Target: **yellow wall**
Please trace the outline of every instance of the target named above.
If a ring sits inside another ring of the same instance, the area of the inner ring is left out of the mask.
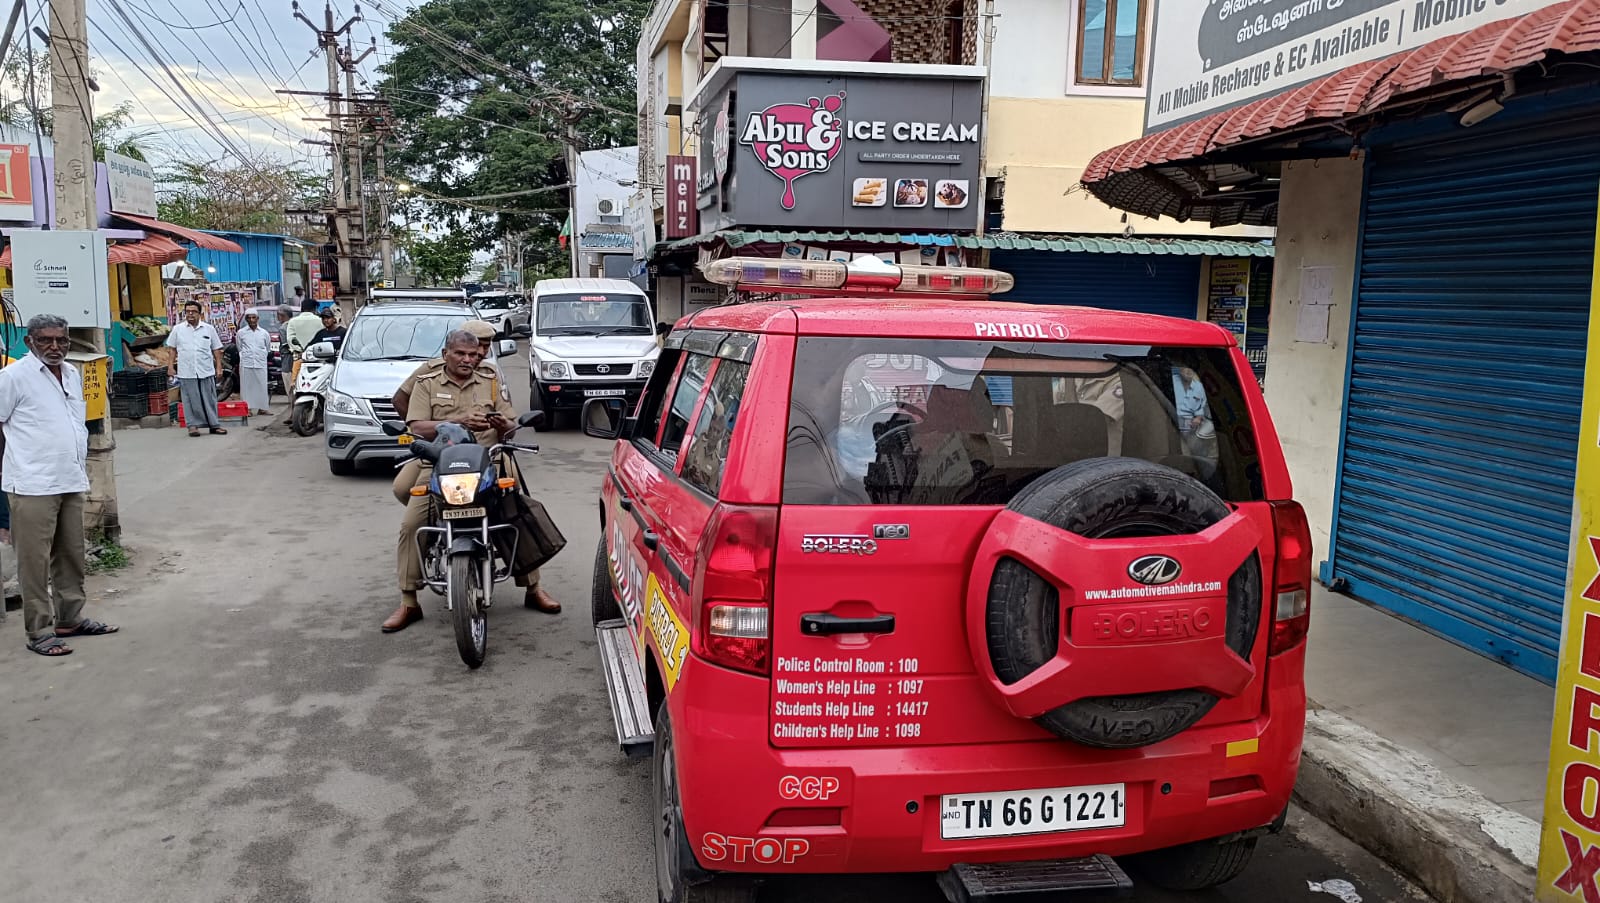
[[[1271,237],[1272,229],[1249,227],[1214,229],[1203,223],[1184,223],[1168,218],[1156,219],[1129,214],[1125,223],[1123,213],[1099,201],[1082,188],[1079,182],[1088,163],[1101,151],[1141,136],[1143,99],[1075,96],[1046,99],[992,98],[990,113],[988,174],[1005,176],[1005,230],[1021,232],[1119,234],[1130,224],[1139,235],[1210,235],[1220,237]]]
[[[151,316],[162,318],[166,316],[165,301],[160,268],[129,266],[127,270],[132,307],[132,316]]]
[[[108,264],[108,277],[106,283],[108,287],[108,300],[110,311],[110,320],[114,322],[121,319],[121,307],[120,302],[122,287],[120,279],[119,266],[115,264]]]

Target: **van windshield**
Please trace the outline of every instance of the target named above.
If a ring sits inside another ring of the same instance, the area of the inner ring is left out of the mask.
[[[1226,349],[859,338],[801,338],[797,350],[787,441],[784,498],[786,504],[839,505],[1004,505],[1035,479],[1058,467],[1097,457],[1130,457],[1174,468],[1199,480],[1229,502],[1260,500],[1263,491],[1253,431],[1233,361]]]
[[[597,292],[593,293],[545,295],[538,299],[537,334],[553,336],[574,335],[654,335],[654,330],[648,305],[645,298],[639,295]]]
[[[446,336],[467,322],[467,317],[456,315],[393,315],[357,316],[343,342],[341,359],[345,361],[398,360],[427,360],[440,354]]]

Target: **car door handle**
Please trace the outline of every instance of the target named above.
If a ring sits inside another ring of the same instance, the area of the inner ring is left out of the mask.
[[[659,538],[658,534],[652,531],[646,530],[642,532],[642,540],[644,544],[648,549],[653,551],[657,549],[659,544]]]
[[[801,616],[802,632],[806,635],[818,636],[844,634],[882,634],[893,633],[895,626],[895,616],[887,614],[856,618],[849,618],[823,613],[808,613]]]

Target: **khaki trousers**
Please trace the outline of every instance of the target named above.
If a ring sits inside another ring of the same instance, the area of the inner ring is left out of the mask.
[[[80,623],[86,598],[84,588],[86,564],[83,493],[41,496],[27,496],[14,494],[8,496],[12,520],[12,534],[17,558],[19,582],[24,602],[24,626],[30,641],[52,636],[56,625],[70,626]]]
[[[421,556],[417,548],[417,529],[427,525],[432,501],[428,495],[412,496],[409,489],[419,486],[427,486],[432,475],[432,467],[414,459],[403,467],[393,486],[396,497],[406,503],[397,544],[397,573],[400,592],[415,593],[424,588]],[[514,575],[515,585],[534,589],[539,583],[539,569],[534,569],[530,574]],[[401,478],[414,467],[414,474],[404,492],[400,492]],[[405,604],[412,605],[411,596],[405,596]]]

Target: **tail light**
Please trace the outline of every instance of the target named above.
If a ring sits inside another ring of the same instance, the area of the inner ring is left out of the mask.
[[[1288,651],[1304,641],[1308,633],[1310,619],[1311,567],[1312,547],[1308,521],[1302,508],[1296,501],[1274,502],[1272,507],[1276,544],[1276,559],[1273,583],[1273,622],[1268,654],[1275,655]]]
[[[699,543],[692,587],[695,603],[692,628],[692,647],[697,656],[712,663],[737,670],[766,675],[770,667],[772,592],[772,579],[777,541],[777,508],[718,504],[713,511]]]

